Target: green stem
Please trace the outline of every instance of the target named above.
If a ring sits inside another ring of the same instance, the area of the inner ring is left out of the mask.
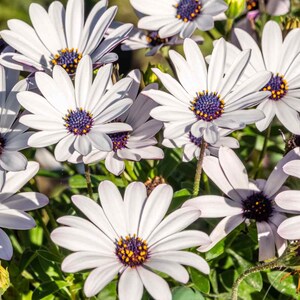
[[[226,22],[225,33],[226,31],[226,39],[229,39],[232,27],[234,23],[234,19],[232,19],[228,18]]]
[[[282,266],[279,261],[280,260],[276,260],[271,262],[260,264],[262,265],[255,266],[248,269],[243,273],[239,276],[233,285],[232,290],[231,300],[238,300],[238,290],[239,286],[244,279],[248,276],[254,273],[261,272],[261,271],[270,270],[275,268],[282,267]]]
[[[90,168],[88,164],[84,164],[85,170],[85,174],[87,186],[88,193],[90,198],[93,199],[93,192],[90,173]]]
[[[265,133],[265,137],[262,150],[261,151],[258,159],[256,163],[255,168],[254,179],[256,179],[258,175],[260,168],[261,162],[262,164],[263,159],[265,156],[267,150],[267,146],[271,131],[271,123]]]
[[[203,138],[200,147],[200,152],[199,159],[198,159],[196,171],[195,175],[193,192],[193,196],[198,196],[200,187],[200,183],[202,171],[203,160],[205,155],[206,143],[204,140]]]
[[[46,210],[48,216],[52,227],[55,228],[57,227],[57,223],[54,217],[50,207],[49,206],[48,204],[44,209]]]

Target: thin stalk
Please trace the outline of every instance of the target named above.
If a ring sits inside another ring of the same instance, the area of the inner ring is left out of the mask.
[[[90,168],[88,164],[84,164],[85,170],[85,175],[87,186],[88,193],[90,198],[93,199],[93,192],[90,173]]]
[[[197,161],[197,166],[195,175],[193,192],[193,196],[198,196],[200,187],[200,182],[201,178],[203,161],[205,153],[206,145],[206,143],[203,138],[200,147],[200,153],[198,163]]]
[[[254,273],[261,272],[261,271],[270,270],[275,268],[282,267],[282,266],[279,261],[280,260],[275,260],[275,261],[264,263],[260,265],[252,267],[247,270],[239,276],[233,285],[232,290],[231,300],[238,300],[238,289],[241,282],[248,276]]]
[[[54,216],[53,215],[53,214],[50,207],[49,206],[48,204],[44,209],[45,209],[49,218],[49,222],[50,221],[52,227],[55,228],[58,226]]]
[[[271,131],[271,123],[265,133],[265,137],[262,150],[260,153],[259,157],[255,166],[255,167],[254,179],[256,179],[258,175],[260,168],[261,162],[262,164],[263,159],[265,156],[267,150],[267,146]]]

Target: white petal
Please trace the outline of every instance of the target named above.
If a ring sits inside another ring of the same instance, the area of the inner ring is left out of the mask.
[[[197,209],[193,207],[185,207],[176,210],[165,218],[154,230],[147,239],[149,246],[159,241],[164,238],[182,230],[189,226],[191,224],[200,217],[201,212]]]
[[[66,129],[62,129],[64,130],[56,131],[42,131],[35,133],[29,138],[28,143],[31,147],[44,147],[55,144],[60,140],[64,138],[64,137],[68,135],[68,133]]]
[[[150,258],[151,259],[144,264],[144,265],[150,268],[166,274],[173,278],[173,279],[182,283],[187,283],[189,279],[189,274],[184,267],[177,263],[167,262],[166,262],[162,260]]]
[[[71,134],[68,135],[59,141],[55,148],[54,154],[57,161],[62,162],[68,160],[75,150],[74,147],[75,135]]]
[[[167,251],[165,252],[153,253],[152,257],[156,259],[167,261],[174,262],[185,265],[190,266],[196,269],[205,274],[209,274],[210,271],[208,263],[200,256],[196,254],[191,252],[179,251]]]
[[[186,230],[184,231],[175,233],[161,240],[155,244],[150,246],[150,251],[153,252],[158,252],[169,251],[180,250],[198,246],[203,245],[210,243],[210,240],[207,234],[203,232],[194,230]]]
[[[2,200],[2,196],[0,199],[1,204],[2,204],[11,209],[26,211],[29,211],[37,209],[42,207],[48,204],[49,200],[46,196],[40,193],[32,192],[22,192],[24,193],[19,193],[10,197],[6,199]]]
[[[281,53],[282,47],[282,33],[279,24],[274,21],[268,21],[264,27],[262,37],[262,50],[265,63],[266,69],[273,72],[275,74],[278,69],[278,65],[280,61],[279,58]]]
[[[233,188],[226,177],[221,167],[217,158],[213,157],[205,157],[204,160],[203,165],[203,169],[209,178],[227,195],[231,198],[236,201],[241,201],[241,197],[240,196]]]
[[[154,189],[148,198],[144,207],[140,223],[138,235],[143,237],[143,239],[147,239],[151,233],[161,221],[165,215],[168,209],[172,199],[173,194],[173,190],[171,186],[164,184],[160,184]]]
[[[27,158],[22,154],[18,152],[13,152],[5,151],[1,156],[0,161],[0,165],[4,170],[9,171],[20,171],[25,169],[27,164]]]
[[[102,265],[102,266],[95,269],[90,273],[85,282],[84,287],[84,292],[87,297],[91,297],[96,295],[97,294],[110,282],[111,282],[118,273],[122,267],[122,266],[119,262],[115,262],[115,263],[108,264]]]
[[[259,261],[263,261],[269,259],[271,259],[275,257],[275,242],[272,230],[270,226],[267,222],[256,222],[258,234],[259,250]]]
[[[119,299],[121,300],[125,300],[129,299],[134,300],[139,300],[142,298],[143,294],[143,284],[136,269],[128,267],[123,273],[120,278],[118,286],[118,291]]]
[[[278,234],[283,238],[289,240],[298,240],[300,236],[299,231],[294,229],[299,228],[300,224],[300,216],[295,216],[297,217],[293,217],[289,218],[281,223],[278,228]]]
[[[24,230],[33,228],[35,226],[35,222],[33,218],[31,216],[24,212],[13,209],[1,209],[0,212],[0,227],[12,229]]]
[[[113,173],[114,175],[118,176],[123,172],[125,168],[125,164],[122,159],[119,158],[117,154],[113,151],[112,151],[110,152],[109,152],[105,160],[105,166],[109,172]]]
[[[84,1],[82,0],[69,0],[67,3],[66,11],[65,24],[65,28],[68,45],[69,48],[78,48],[82,31],[83,31],[84,17]]]
[[[80,154],[85,155],[89,154],[91,152],[92,148],[92,144],[89,138],[85,135],[80,135],[82,136],[77,136],[74,142],[74,149],[78,151]]]
[[[126,230],[126,220],[124,212],[124,203],[121,194],[117,188],[112,182],[108,181],[102,181],[99,186],[99,192],[101,205],[107,217],[111,224],[119,235],[125,237],[128,233]]]
[[[280,160],[273,170],[268,178],[268,179],[264,188],[263,191],[267,196],[272,197],[282,186],[286,179],[287,179],[288,175],[284,172],[283,167],[286,163],[294,159],[299,159],[299,154],[297,150],[297,148],[296,148],[292,150]]]
[[[208,71],[208,90],[212,92],[218,92],[219,87],[222,79],[224,75],[225,62],[226,54],[226,45],[225,40],[222,38],[217,41],[213,50],[211,59]]]
[[[286,174],[300,178],[300,161],[298,160],[293,160],[287,163],[283,166],[283,169]]]
[[[277,205],[284,209],[289,210],[296,211],[300,211],[300,191],[293,190],[289,190],[287,191],[283,191],[276,195],[274,199]]]
[[[88,137],[94,147],[95,148],[102,151],[111,151],[113,147],[112,142],[108,135],[98,128],[95,127],[89,132]]]
[[[227,198],[219,196],[207,195],[209,196],[202,196],[191,199],[186,201],[183,205],[183,207],[194,207],[200,210],[201,213],[200,218],[216,218],[229,216],[238,214],[242,213],[241,204],[237,202]]]
[[[106,265],[107,265],[116,261],[116,257],[112,257],[104,256],[96,252],[86,252],[83,251],[79,252],[73,253],[69,255],[63,260],[62,265],[61,267],[64,272],[73,273],[78,272],[84,270],[101,267],[101,266]]]
[[[132,235],[137,233],[143,207],[147,198],[147,193],[146,188],[144,184],[140,182],[135,182],[128,185],[125,191],[124,198],[124,205],[127,222],[127,232],[131,234]]]
[[[118,238],[118,236],[109,222],[104,213],[101,207],[94,201],[84,196],[72,196],[72,201],[78,209],[102,231],[113,241],[117,238]]]
[[[90,57],[86,55],[80,61],[77,68],[75,78],[75,95],[77,106],[77,107],[81,108],[86,109],[88,105],[87,102],[89,94],[92,84],[92,78],[93,74],[92,61]]]
[[[6,260],[10,260],[12,258],[13,252],[13,248],[9,238],[5,232],[1,229],[0,230],[0,259]]]
[[[244,221],[244,218],[241,213],[240,215],[228,216],[223,219],[216,225],[214,229],[210,235],[211,240],[211,244],[210,244],[206,246],[205,245],[198,248],[198,251],[202,252],[206,252],[213,248],[215,245],[225,237],[233,230],[237,227]]]
[[[159,300],[171,300],[172,298],[171,292],[168,285],[166,281],[159,276],[152,272],[142,267],[141,268],[137,268],[137,271],[143,283],[143,284],[148,292],[154,299]]]
[[[265,115],[265,118],[255,123],[258,130],[263,131],[269,126],[275,115],[275,105],[276,105],[272,100],[268,100],[268,99],[258,105],[257,109],[262,110]]]

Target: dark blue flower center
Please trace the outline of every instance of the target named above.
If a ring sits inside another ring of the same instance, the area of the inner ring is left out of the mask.
[[[115,242],[116,248],[116,252],[115,252],[118,258],[123,265],[128,266],[132,268],[136,268],[135,267],[143,264],[149,257],[148,246],[146,241],[140,238],[135,235],[132,237],[129,235],[124,238],[122,237],[121,236],[119,240]]]
[[[147,42],[148,42],[149,46],[153,47],[158,46],[162,44],[166,44],[168,42],[168,38],[164,38],[164,39],[159,36],[157,31],[151,31],[153,32],[149,32],[146,38]]]
[[[202,137],[198,137],[198,138],[194,136],[190,131],[189,133],[189,137],[190,141],[196,145],[196,146],[200,147],[202,142]]]
[[[264,86],[262,90],[265,91],[270,91],[271,93],[269,99],[276,101],[280,100],[282,98],[286,95],[288,89],[288,85],[287,82],[282,75],[276,74],[277,75],[272,75],[272,76],[269,82]]]
[[[54,55],[53,59],[51,61],[53,65],[57,65],[61,66],[70,74],[74,74],[77,68],[78,64],[82,57],[82,53],[78,53],[78,50],[73,48],[69,49],[70,48],[66,48],[59,51],[58,50],[58,54]]]
[[[272,201],[265,196],[262,192],[255,192],[251,195],[247,198],[248,199],[242,201],[243,209],[243,216],[248,219],[253,219],[258,222],[262,222],[263,221],[268,222],[269,219],[272,215],[274,210]]]
[[[75,135],[84,135],[88,133],[92,127],[93,125],[93,119],[92,114],[88,111],[86,111],[81,108],[77,108],[76,110],[70,110],[69,109],[68,114],[66,114],[64,118],[65,122],[65,126],[69,132],[74,134]]]
[[[258,10],[259,8],[259,0],[246,0],[247,10],[249,11]]]
[[[112,141],[113,145],[113,151],[115,151],[116,153],[117,150],[125,148],[129,137],[129,132],[117,132],[119,133],[108,134],[108,135]]]
[[[185,22],[192,21],[199,15],[201,8],[201,1],[199,0],[180,0],[179,3],[177,3],[175,7],[177,8],[176,17],[177,18],[184,21]]]
[[[5,147],[6,142],[3,136],[0,134],[0,156],[3,152]]]
[[[198,120],[211,121],[220,117],[224,111],[224,102],[217,93],[207,92],[209,91],[204,91],[200,93],[197,93],[197,95],[191,103],[190,109],[194,112]]]

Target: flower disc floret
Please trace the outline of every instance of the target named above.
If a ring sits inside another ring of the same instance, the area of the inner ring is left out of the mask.
[[[93,123],[93,115],[88,111],[86,111],[81,108],[77,108],[76,110],[72,110],[70,109],[64,118],[65,122],[65,126],[69,132],[74,134],[75,135],[84,135],[88,133],[92,127]]]
[[[246,4],[248,12],[249,11],[258,10],[259,8],[259,1],[257,0],[246,0]]]
[[[82,54],[78,52],[78,49],[70,48],[72,49],[66,48],[59,51],[58,50],[58,54],[54,55],[53,59],[51,61],[52,64],[61,66],[66,70],[68,74],[74,74],[76,71],[78,64],[82,57]]]
[[[264,192],[255,192],[242,202],[243,208],[243,216],[248,219],[253,219],[258,222],[264,222],[262,221],[268,222],[268,221],[272,215],[274,210],[272,201],[266,197],[263,193]]]
[[[125,148],[129,138],[129,132],[125,131],[127,132],[121,132],[110,134],[108,134],[110,138],[112,141],[113,147],[113,151],[121,150],[121,149]]]
[[[131,236],[129,235],[124,238],[122,237],[121,236],[119,240],[115,242],[116,246],[116,254],[121,263],[132,268],[136,268],[135,267],[143,264],[147,259],[149,257],[148,246],[146,241],[140,238],[135,235]]]
[[[213,92],[203,91],[205,92],[197,93],[197,95],[191,103],[190,109],[194,112],[198,120],[209,121],[211,121],[220,117],[224,111],[224,102],[217,93]]]
[[[270,80],[262,90],[265,91],[269,91],[272,93],[269,98],[270,99],[276,101],[280,100],[282,98],[286,95],[288,89],[288,85],[287,82],[282,75],[277,74],[274,76],[273,74]]]
[[[201,8],[201,4],[200,0],[182,0],[178,3],[177,3],[175,7],[177,8],[176,16],[177,18],[182,20],[185,22],[192,21],[199,15]]]
[[[158,46],[162,44],[166,44],[167,43],[169,39],[167,38],[160,38],[160,37],[157,31],[151,31],[153,32],[149,32],[146,38],[147,42],[148,42],[149,46],[153,47]]]

